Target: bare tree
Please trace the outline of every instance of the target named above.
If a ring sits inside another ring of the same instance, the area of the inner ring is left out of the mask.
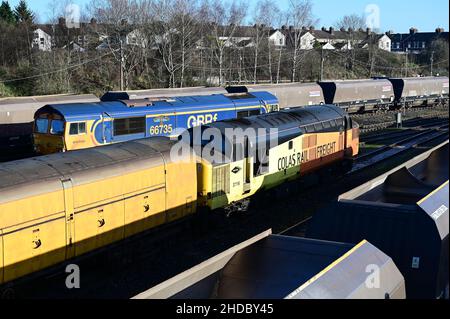
[[[254,20],[255,25],[263,26],[262,29],[262,42],[266,44],[268,61],[268,66],[269,78],[271,83],[273,82],[272,67],[273,62],[272,53],[274,45],[269,39],[270,39],[272,28],[275,24],[279,25],[281,21],[281,13],[279,8],[274,1],[268,0],[259,0],[256,6],[256,10]],[[255,52],[255,72],[254,77],[256,83],[256,71],[258,56],[256,49]]]
[[[287,20],[289,25],[293,27],[289,31],[289,39],[293,48],[292,57],[292,66],[291,81],[294,82],[296,78],[296,73],[301,61],[301,46],[302,28],[314,25],[316,21],[314,19],[312,11],[312,2],[309,0],[291,0],[290,5],[288,9]]]
[[[108,49],[120,65],[120,90],[128,89],[129,83],[130,75],[142,61],[142,56],[148,43],[145,38],[143,28],[150,17],[150,2],[146,0],[92,0],[89,6],[92,17],[102,25],[96,31],[99,37],[103,42],[99,48]]]
[[[169,87],[176,87],[176,73],[179,67],[176,62],[176,35],[179,31],[173,26],[175,14],[174,1],[168,0],[159,0],[153,4],[155,19],[152,30],[151,30],[154,34],[153,38],[155,45],[159,52],[165,68],[169,74]]]
[[[352,15],[347,15],[338,20],[334,25],[339,29],[347,31],[349,35],[350,50],[347,51],[349,55],[347,66],[348,65],[348,70],[352,70],[354,66],[357,54],[358,44],[362,40],[361,37],[362,32],[366,27],[366,23],[365,19],[363,15],[351,14]]]
[[[343,17],[335,23],[335,27],[338,29],[351,29],[357,31],[355,30],[364,29],[366,26],[366,22],[364,16],[360,16],[356,14],[350,14],[352,15],[347,15]]]
[[[192,61],[193,55],[193,51],[199,38],[200,32],[200,28],[198,22],[199,13],[200,13],[198,6],[198,1],[194,0],[175,0],[175,7],[174,24],[179,36],[179,45],[181,52],[180,88],[184,86],[186,68],[188,68]]]
[[[208,17],[210,30],[209,35],[206,36],[207,42],[212,48],[212,52],[218,64],[219,85],[222,85],[224,76],[225,53],[226,49],[234,46],[230,39],[235,35],[237,29],[242,22],[246,15],[247,9],[247,5],[243,2],[238,2],[234,0],[231,4],[227,4],[220,0],[213,0],[208,7]]]

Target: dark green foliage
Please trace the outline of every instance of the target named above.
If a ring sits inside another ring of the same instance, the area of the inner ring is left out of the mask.
[[[2,1],[1,5],[0,6],[0,22],[2,22],[8,24],[14,24],[16,20],[13,12],[8,2],[9,1]]]
[[[34,20],[34,13],[29,9],[27,4],[25,0],[21,0],[14,10],[14,15],[17,23],[24,23],[33,24]]]

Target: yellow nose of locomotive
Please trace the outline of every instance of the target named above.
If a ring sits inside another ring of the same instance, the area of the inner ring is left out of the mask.
[[[63,152],[64,150],[64,144],[63,137],[61,136],[55,136],[43,134],[39,134],[35,133],[34,135],[33,133],[34,147],[35,151],[39,154],[46,155],[54,153]]]

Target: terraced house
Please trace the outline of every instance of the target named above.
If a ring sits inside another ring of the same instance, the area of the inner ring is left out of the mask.
[[[392,43],[392,52],[399,53],[407,53],[418,54],[430,48],[431,44],[435,41],[440,39],[448,42],[449,37],[449,33],[442,28],[436,28],[435,32],[420,32],[417,28],[411,27],[408,33],[387,33],[391,39]]]

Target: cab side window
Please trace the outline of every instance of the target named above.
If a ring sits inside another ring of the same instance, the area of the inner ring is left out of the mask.
[[[86,132],[86,123],[84,122],[80,122],[82,123],[71,123],[70,126],[69,134],[72,135],[76,135],[85,134]]]

